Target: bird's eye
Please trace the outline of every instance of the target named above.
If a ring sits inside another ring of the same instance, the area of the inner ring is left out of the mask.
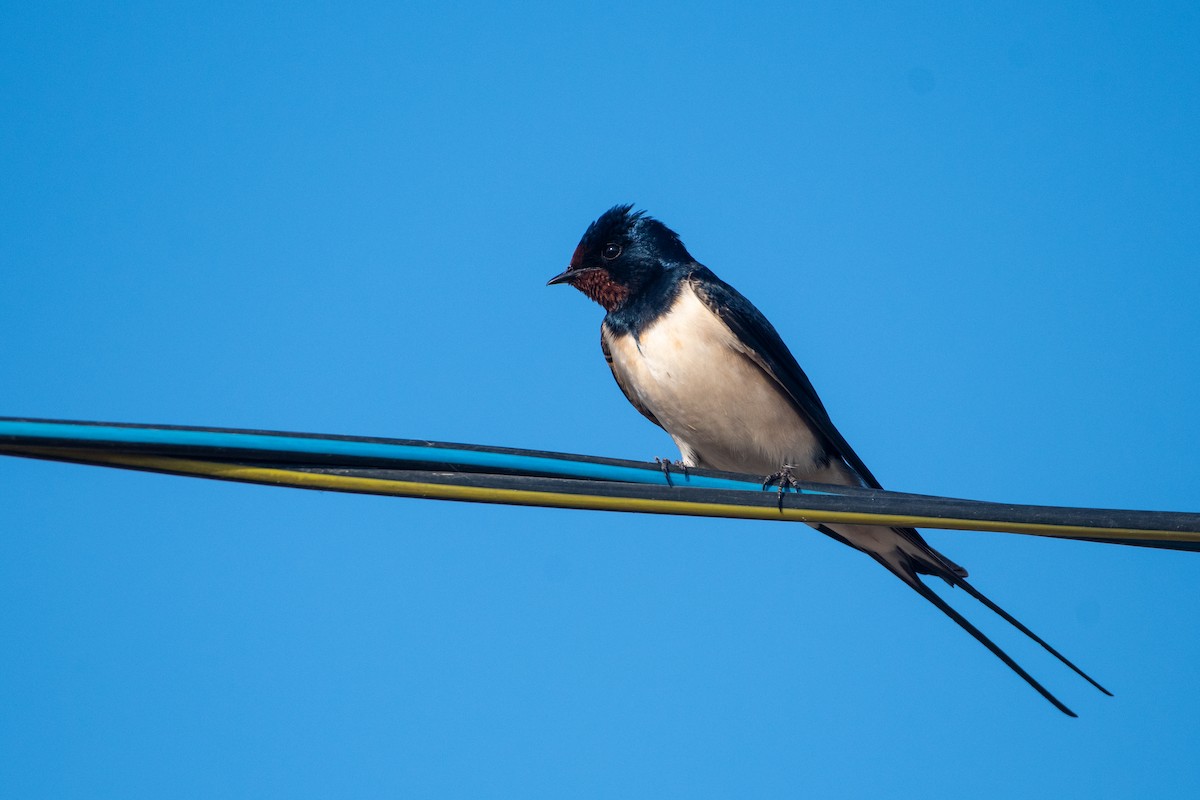
[[[621,254],[622,250],[621,246],[615,243],[608,243],[603,247],[602,254],[603,258],[607,260],[612,260],[616,258]]]

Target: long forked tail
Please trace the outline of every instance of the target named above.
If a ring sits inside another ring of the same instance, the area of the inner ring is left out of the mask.
[[[1073,717],[1077,715],[1027,672],[1003,650],[918,578],[914,571],[906,575],[882,557],[873,553],[869,553],[879,563],[902,579],[909,586],[940,610],[987,648],[1014,672],[1047,700],[1066,715]]]
[[[962,589],[1039,645],[1066,666],[1107,696],[1113,696],[1110,692],[1044,640],[968,582],[966,570],[952,562],[942,554],[931,547],[915,529],[892,529],[911,545],[915,546],[915,551],[905,551],[901,558],[900,573],[892,566],[887,567],[908,583],[919,581],[916,575],[901,574],[907,565],[914,572],[938,576],[951,585]],[[921,595],[926,593],[918,589]]]
[[[969,594],[1045,649],[1048,652],[1101,692],[1108,696],[1113,696],[1113,694],[1045,641],[970,584],[964,579],[959,579],[953,584],[962,588]]]
[[[982,644],[1028,684],[1063,713],[1073,717],[1078,716],[1045,688],[994,642],[920,580],[918,571],[943,578],[950,584],[961,588],[1027,636],[1064,664],[1106,695],[1112,694],[1030,629],[966,581],[966,570],[952,563],[922,540],[917,532],[906,529],[894,529],[909,546],[891,553],[892,558],[856,544],[829,526],[817,525],[818,530],[869,555],[936,607]]]

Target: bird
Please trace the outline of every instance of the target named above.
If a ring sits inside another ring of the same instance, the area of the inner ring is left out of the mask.
[[[780,493],[792,480],[882,489],[880,482],[837,429],[809,379],[772,324],[748,299],[693,258],[676,232],[631,204],[613,206],[587,227],[566,268],[546,285],[571,284],[607,312],[601,325],[601,350],[620,390],[641,414],[668,433],[680,450],[680,466],[768,476],[763,487],[778,481]],[[1078,716],[921,579],[934,576],[963,591],[993,611],[1106,695],[1112,694],[1036,634],[970,584],[966,570],[935,549],[913,528],[828,523],[812,525],[819,531],[870,556],[965,630],[1056,708],[1071,717]]]

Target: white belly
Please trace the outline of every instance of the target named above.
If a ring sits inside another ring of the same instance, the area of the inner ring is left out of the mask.
[[[639,342],[629,335],[617,337],[604,330],[613,366],[625,387],[654,415],[679,446],[685,464],[766,476],[787,463],[797,478],[841,483],[848,482],[839,465],[826,466],[817,462],[821,451],[810,428],[773,378],[742,353],[743,349],[731,330],[712,313],[685,283],[670,312],[641,333]]]

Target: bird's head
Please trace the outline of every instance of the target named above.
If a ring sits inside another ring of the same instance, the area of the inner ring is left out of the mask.
[[[671,265],[693,261],[676,233],[643,212],[634,212],[631,205],[619,205],[610,209],[589,225],[577,247],[566,270],[548,281],[548,285],[569,283],[609,311],[613,311],[664,274]]]

